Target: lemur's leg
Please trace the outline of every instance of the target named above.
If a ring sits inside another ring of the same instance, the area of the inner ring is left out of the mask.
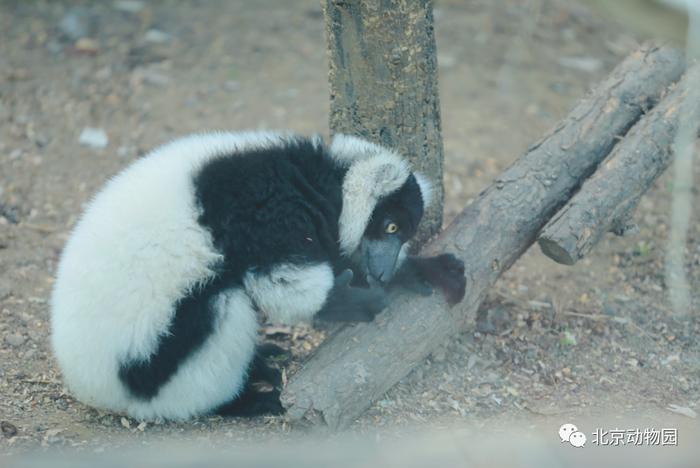
[[[280,387],[282,384],[282,375],[280,370],[270,366],[266,361],[266,357],[265,350],[261,351],[261,348],[267,349],[268,345],[262,345],[257,349],[249,370],[248,379],[251,382],[255,382],[264,381],[276,387]]]
[[[284,348],[273,343],[265,342],[266,343],[259,344],[256,349],[257,355],[262,357],[266,359],[273,358],[281,356],[288,357],[290,353]]]
[[[282,378],[279,370],[268,365],[266,361],[267,357],[277,354],[284,353],[283,349],[273,344],[266,343],[256,347],[256,353],[250,365],[246,383],[238,395],[233,399],[217,408],[216,413],[225,416],[252,417],[262,415],[277,415],[285,413],[280,401],[280,389],[282,385]],[[255,384],[262,381],[275,386],[272,391],[259,391]]]
[[[221,405],[214,413],[224,416],[252,417],[263,415],[279,415],[284,413],[284,409],[280,401],[280,390],[276,389],[266,392],[257,391],[254,387],[250,379],[239,395],[229,402]]]
[[[426,258],[411,256],[406,259],[391,284],[402,286],[424,295],[431,295],[433,286],[441,289],[445,294],[449,304],[453,305],[461,301],[465,293],[466,283],[464,263],[452,254],[443,254],[438,256]]]
[[[369,288],[358,288],[350,285],[354,275],[349,269],[344,271],[335,279],[335,283],[322,309],[318,312],[317,317],[323,320],[335,322],[369,322],[389,304],[385,291],[377,284],[371,282]]]

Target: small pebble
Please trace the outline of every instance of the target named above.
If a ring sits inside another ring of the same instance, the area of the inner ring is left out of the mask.
[[[144,8],[144,4],[142,1],[134,0],[121,0],[115,2],[113,6],[116,10],[128,13],[135,14],[140,12]]]
[[[18,431],[17,427],[10,423],[6,421],[2,421],[1,423],[0,421],[0,429],[4,437],[8,438],[8,439],[15,436],[18,432]]]
[[[17,347],[21,346],[26,340],[26,338],[22,335],[18,333],[15,333],[5,336],[5,340],[10,346]]]
[[[131,85],[135,88],[140,87],[143,83],[155,86],[164,86],[170,83],[170,78],[166,75],[154,70],[143,68],[136,68],[132,74],[130,81]]]
[[[160,30],[156,29],[151,29],[145,33],[144,37],[144,41],[149,43],[160,44],[170,41],[171,37],[170,35]]]
[[[561,66],[575,70],[590,73],[595,73],[603,68],[603,62],[599,59],[592,57],[561,57],[558,61]]]
[[[97,149],[101,149],[105,148],[108,144],[108,137],[106,133],[103,129],[90,127],[85,127],[81,133],[79,139],[79,143],[82,145]]]
[[[438,349],[432,353],[433,359],[436,362],[444,362],[446,359],[446,353],[444,348],[440,348]]]
[[[454,67],[457,63],[457,59],[454,56],[446,54],[438,54],[438,66],[442,68],[450,68]]]
[[[56,407],[60,410],[64,411],[68,409],[69,408],[69,404],[63,399],[59,399],[57,400],[56,401]]]
[[[59,22],[58,27],[59,31],[69,39],[75,41],[88,35],[88,16],[86,11],[81,8],[70,8]]]
[[[76,41],[74,45],[74,50],[79,53],[87,55],[95,55],[99,50],[99,45],[97,41],[90,38],[84,37]]]
[[[240,90],[241,86],[240,82],[231,80],[225,82],[223,86],[226,91],[231,92],[235,92],[239,90]]]

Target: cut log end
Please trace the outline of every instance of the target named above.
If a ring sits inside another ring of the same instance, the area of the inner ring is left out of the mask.
[[[558,263],[570,266],[574,265],[578,260],[577,256],[574,253],[570,252],[554,240],[544,237],[539,237],[538,243],[543,253],[548,257]]]
[[[692,66],[678,83],[671,87],[658,105],[646,113],[614,148],[605,163],[600,166],[541,232],[538,241],[543,253],[558,263],[572,265],[590,253],[608,231],[618,236],[634,235],[640,230],[632,221],[632,216],[641,197],[673,161],[672,145],[683,124],[697,125],[700,120],[700,93],[695,86],[700,80],[700,66]]]

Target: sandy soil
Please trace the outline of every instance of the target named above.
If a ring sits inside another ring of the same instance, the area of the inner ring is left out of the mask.
[[[187,423],[143,424],[86,407],[73,399],[63,386],[49,348],[48,299],[60,251],[83,205],[104,181],[151,148],[178,135],[208,129],[289,128],[302,133],[327,132],[328,101],[321,7],[316,0],[294,1],[145,3],[139,11],[124,11],[129,2],[27,2],[0,0],[0,422],[0,453],[10,454],[37,447],[74,447],[93,452],[129,443],[145,444],[173,438],[247,440],[300,437],[305,433],[274,417],[249,420],[203,418]],[[473,329],[449,341],[356,421],[353,431],[399,434],[421,428],[462,424],[490,428],[515,419],[547,431],[570,419],[634,414],[652,425],[673,427],[697,421],[668,411],[669,404],[697,411],[700,400],[700,316],[697,312],[700,299],[700,195],[696,189],[686,258],[691,277],[695,313],[685,319],[673,317],[662,272],[669,219],[671,179],[666,174],[644,198],[635,218],[641,232],[632,238],[606,238],[589,258],[572,268],[555,265],[533,247],[498,283]],[[638,38],[569,0],[529,1],[438,0],[436,14],[446,166],[447,221],[533,142],[637,44]],[[297,360],[310,351],[319,335],[303,327],[281,337],[293,346]],[[79,136],[85,127],[104,128],[109,142],[103,150],[79,144]]]

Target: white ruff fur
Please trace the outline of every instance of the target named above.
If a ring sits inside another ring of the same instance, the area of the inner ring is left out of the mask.
[[[159,337],[166,332],[175,312],[174,304],[192,288],[213,277],[212,267],[222,258],[214,248],[210,234],[197,223],[198,212],[194,198],[193,175],[204,162],[218,155],[244,149],[278,144],[286,135],[262,132],[245,133],[217,133],[196,135],[175,141],[154,151],[113,178],[93,200],[76,226],[63,252],[51,301],[52,345],[66,383],[77,398],[92,405],[126,413],[140,419],[166,418],[183,419],[212,409],[235,396],[244,380],[247,362],[253,352],[257,331],[256,318],[249,298],[239,290],[228,291],[214,302],[217,308],[215,330],[204,345],[181,365],[178,371],[153,399],[147,402],[133,398],[118,378],[119,365],[126,360],[147,359],[156,349]]]
[[[299,266],[291,264],[280,265],[267,275],[259,275],[248,272],[244,278],[245,290],[265,314],[269,320],[276,323],[293,324],[311,319],[315,313],[321,309],[334,282],[334,277],[330,264],[322,263],[311,266]]]
[[[333,138],[329,149],[332,158],[342,166],[348,167],[355,162],[370,158],[379,154],[390,152],[388,149],[358,137],[342,134],[336,134]]]

